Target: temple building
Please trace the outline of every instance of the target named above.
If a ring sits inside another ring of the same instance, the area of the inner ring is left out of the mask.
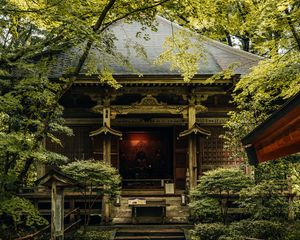
[[[235,84],[239,80],[240,76],[249,72],[251,67],[256,65],[262,59],[257,56],[204,37],[202,46],[205,58],[199,62],[198,72],[190,82],[184,82],[181,74],[174,70],[170,70],[169,64],[157,65],[152,62],[163,52],[163,44],[166,38],[183,28],[161,17],[157,17],[157,31],[152,31],[148,28],[141,32],[141,24],[118,22],[109,29],[116,35],[116,50],[127,58],[135,70],[131,70],[115,63],[110,66],[114,71],[114,77],[122,87],[117,89],[99,80],[98,75],[94,74],[87,75],[84,66],[80,75],[66,94],[62,97],[61,102],[65,109],[64,116],[68,126],[72,128],[75,136],[61,136],[63,148],[47,140],[48,149],[64,154],[71,160],[93,159],[106,161],[119,170],[122,177],[121,209],[133,197],[140,197],[150,201],[164,200],[167,207],[163,209],[166,222],[183,222],[188,218],[182,212],[187,211],[182,204],[182,194],[195,187],[198,180],[205,171],[219,167],[232,167],[237,166],[241,163],[239,159],[233,161],[228,159],[228,154],[223,148],[223,141],[220,136],[224,133],[223,125],[226,121],[228,112],[233,109],[230,96]],[[68,53],[62,54],[52,73],[53,78],[61,77],[66,69],[75,65],[81,51],[72,50]],[[139,217],[139,208],[135,216],[132,212],[126,215],[128,209],[118,210],[116,206],[112,211],[112,217],[115,222],[130,222],[132,217]],[[228,68],[235,63],[239,64],[235,70],[235,74],[229,79],[220,78],[210,82],[204,81],[210,77]],[[148,59],[142,59],[128,49],[128,43],[136,43],[143,46]],[[100,68],[103,60],[101,53],[94,50],[90,53],[96,66]],[[139,32],[145,37],[137,36]]]
[[[275,112],[267,119],[241,140],[245,148],[250,164],[256,165],[260,163],[277,159],[291,155],[300,152],[300,92],[299,92],[282,106],[282,107]]]

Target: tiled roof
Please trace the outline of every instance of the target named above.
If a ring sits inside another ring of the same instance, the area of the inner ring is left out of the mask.
[[[137,38],[136,33],[141,31],[141,26],[138,22],[128,23],[121,21],[113,25],[110,29],[116,36],[116,50],[127,58],[136,71],[131,69],[127,69],[114,61],[114,57],[109,56],[103,57],[103,52],[92,50],[87,61],[92,59],[97,62],[97,70],[102,68],[101,60],[110,61],[110,67],[114,69],[114,75],[128,75],[140,73],[146,75],[180,75],[176,70],[170,71],[169,64],[159,65],[153,64],[154,60],[163,52],[163,45],[165,38],[169,36],[174,32],[178,30],[190,31],[174,23],[172,23],[164,18],[157,16],[156,20],[158,24],[157,31],[152,31],[148,28],[142,32],[143,36],[147,35],[151,38],[147,41],[142,37]],[[248,72],[250,68],[257,64],[262,58],[256,55],[234,48],[208,38],[203,37],[203,49],[205,54],[205,58],[199,62],[199,69],[197,74],[202,75],[209,75],[217,73],[227,68],[231,63],[239,63],[240,67],[235,70],[237,74],[244,74]],[[75,67],[82,52],[82,48],[78,47],[67,51],[59,55],[59,59],[53,69],[51,75],[54,77],[58,77],[71,67]],[[143,46],[147,56],[147,60],[137,57],[134,49],[126,47],[127,43],[137,43]],[[80,72],[85,75],[86,63]]]

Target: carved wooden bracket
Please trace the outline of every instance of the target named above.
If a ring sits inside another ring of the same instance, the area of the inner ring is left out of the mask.
[[[167,103],[159,102],[156,98],[151,95],[148,95],[145,97],[139,102],[134,103],[130,105],[114,105],[110,106],[111,108],[111,114],[115,116],[117,114],[154,114],[152,113],[160,114],[158,113],[165,114],[187,114],[187,110],[188,106],[182,105],[168,105]],[[102,112],[104,107],[104,105],[98,105],[94,107],[91,109],[95,112]]]

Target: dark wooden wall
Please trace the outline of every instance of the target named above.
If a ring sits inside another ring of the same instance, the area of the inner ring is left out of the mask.
[[[186,182],[186,170],[188,166],[188,138],[178,138],[179,133],[187,128],[176,126],[170,133],[170,128],[164,133],[163,128],[159,130],[149,129],[148,133],[153,131],[153,135],[147,134],[143,137],[148,136],[148,141],[152,142],[147,155],[152,159],[155,151],[151,149],[160,148],[162,152],[161,153],[168,162],[168,168],[163,170],[167,173],[160,176],[153,176],[164,178],[174,177],[175,184],[178,189],[184,189]],[[75,136],[60,136],[63,147],[53,143],[48,139],[46,144],[49,150],[66,155],[70,160],[83,159],[88,159],[103,160],[102,137],[98,136],[92,139],[89,137],[89,133],[97,128],[97,126],[91,125],[82,125],[78,126],[71,126]],[[228,158],[228,153],[223,149],[224,145],[224,140],[220,137],[224,132],[223,126],[205,126],[203,127],[211,132],[211,136],[206,139],[202,138],[197,138],[198,147],[197,151],[198,163],[198,174],[201,175],[205,171],[219,167],[227,167],[238,166],[241,162],[237,160],[233,161]],[[136,153],[127,146],[130,140],[126,134],[121,142],[117,137],[111,137],[111,161],[113,166],[117,168],[123,167],[122,164],[122,152],[127,151],[127,154],[131,154],[132,161]],[[152,141],[157,141],[156,146]],[[125,163],[130,165],[130,161]]]
[[[91,138],[89,137],[89,133],[96,128],[95,126],[87,125],[85,126],[81,125],[79,126],[70,126],[70,127],[73,131],[73,136],[69,136],[63,135],[57,137],[61,140],[62,146],[59,145],[50,141],[50,139],[47,139],[46,144],[46,146],[48,150],[62,154],[66,156],[72,161],[78,159],[82,160],[85,159],[89,159],[93,158],[93,150]]]

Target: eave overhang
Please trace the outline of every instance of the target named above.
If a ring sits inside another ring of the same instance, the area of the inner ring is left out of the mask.
[[[121,86],[188,86],[207,85],[205,86],[214,85],[224,86],[233,85],[240,77],[239,73],[235,75],[230,79],[219,79],[211,81],[206,80],[214,75],[195,75],[189,82],[185,82],[182,77],[183,76],[173,74],[169,75],[145,75],[145,73],[142,77],[137,75],[114,75],[114,77]],[[110,86],[105,82],[101,81],[97,75],[87,76],[83,75],[79,75],[74,82],[73,85],[86,86]]]
[[[300,91],[297,95],[290,100],[281,108],[273,114],[270,117],[242,139],[242,142],[245,147],[250,163],[255,165],[256,164],[267,161],[272,160],[292,154],[300,152]]]

